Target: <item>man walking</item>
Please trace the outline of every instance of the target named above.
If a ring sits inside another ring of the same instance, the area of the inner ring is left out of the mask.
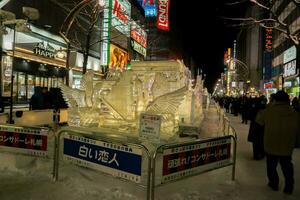
[[[271,187],[274,191],[278,191],[279,187],[279,179],[278,174],[276,168],[279,161],[285,180],[284,193],[289,194],[293,193],[294,183],[294,171],[292,161],[292,154],[297,142],[297,134],[299,134],[299,114],[291,107],[288,94],[283,91],[278,91],[274,96],[274,103],[268,107],[256,117],[256,122],[264,127],[264,147],[266,154],[267,174],[269,182],[267,186]]]

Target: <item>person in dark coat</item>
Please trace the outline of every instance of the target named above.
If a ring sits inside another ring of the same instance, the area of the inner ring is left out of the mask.
[[[47,88],[43,88],[42,90],[43,104],[43,109],[52,109],[52,98],[51,94],[48,90]]]
[[[264,158],[265,155],[263,142],[264,128],[264,127],[259,124],[255,121],[255,119],[258,113],[263,111],[266,107],[266,104],[262,97],[258,98],[255,98],[254,106],[252,109],[251,117],[250,121],[250,125],[248,137],[248,141],[251,142],[252,142],[253,152],[253,159],[255,160],[259,160],[263,158]]]
[[[247,97],[245,96],[244,96],[241,101],[241,107],[240,105],[241,109],[240,107],[241,112],[242,122],[243,123],[247,124],[248,122],[248,115],[249,105],[249,101]]]
[[[294,170],[292,161],[292,157],[293,151],[299,141],[300,128],[299,125],[300,118],[298,113],[290,106],[289,95],[283,91],[278,91],[274,97],[274,102],[269,106],[262,112],[258,114],[256,118],[256,122],[264,127],[264,147],[266,155],[267,172],[267,176],[269,181],[268,186],[270,187],[275,191],[279,191],[279,177],[276,169],[279,161],[282,171],[285,178],[285,182],[284,193],[289,194],[293,193],[294,183]]]
[[[38,110],[43,109],[43,103],[42,88],[38,86],[34,88],[34,93],[31,98],[30,101],[30,105],[29,109],[32,110]]]
[[[299,112],[299,99],[296,97],[295,96],[292,100],[292,103],[291,104],[294,109]]]

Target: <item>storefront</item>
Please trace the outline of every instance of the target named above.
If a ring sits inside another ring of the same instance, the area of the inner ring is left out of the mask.
[[[44,87],[48,89],[58,87],[58,81],[65,82],[65,78],[67,73],[65,66],[66,66],[66,54],[64,41],[59,36],[53,35],[43,30],[31,26],[32,32],[28,33],[16,32],[16,37],[14,42],[13,39],[13,30],[8,28],[8,34],[2,36],[2,50],[3,48],[1,66],[1,97],[10,97],[11,92],[10,90],[12,70],[13,72],[13,95],[15,103],[27,103],[34,92],[34,88],[37,86]],[[16,47],[13,53],[13,45]],[[13,56],[14,53],[14,60]]]
[[[127,0],[114,0],[110,1],[106,0],[106,5],[112,5],[105,9],[104,8],[103,14],[103,18],[107,20],[102,20],[102,26],[103,27],[101,34],[102,39],[101,46],[101,65],[110,70],[120,70],[122,71],[127,69],[127,65],[129,60],[129,54],[130,32],[131,26],[130,28],[131,20],[130,18],[131,14],[131,3]]]
[[[297,78],[292,78],[288,80],[285,80],[284,83],[284,88],[285,92],[287,92],[292,100],[293,97],[299,97],[299,77],[295,77]]]
[[[284,79],[283,88],[290,96],[290,98],[297,97],[299,96],[299,79],[298,74],[299,76],[299,70],[297,67],[297,50],[295,46],[293,46],[285,51],[284,50],[283,69],[283,77]]]
[[[133,49],[132,53],[131,60],[144,60],[145,56],[146,58],[147,40],[147,35],[144,29],[142,29],[134,20],[131,24],[131,35],[130,33],[131,38],[130,43],[132,51]]]
[[[270,96],[270,95],[277,92],[277,89],[275,85],[274,81],[268,81],[270,82],[265,82],[264,85],[265,95],[269,102]]]
[[[69,85],[74,88],[78,88],[79,90],[80,86],[82,77],[83,59],[83,54],[78,52],[71,52],[70,54],[69,65],[70,69],[69,73],[70,79]],[[92,56],[88,56],[87,66],[87,70],[93,70],[94,72],[94,80],[101,80],[103,77],[103,70],[100,66],[100,58],[97,58]]]

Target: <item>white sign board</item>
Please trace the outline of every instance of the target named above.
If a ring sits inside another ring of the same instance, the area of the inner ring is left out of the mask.
[[[109,36],[110,30],[110,21],[111,19],[109,14],[110,8],[108,7],[104,9],[103,14],[102,26],[101,39],[102,40],[101,45],[101,64],[102,66],[106,66],[110,63],[108,61],[109,49],[108,49],[110,41],[110,34]],[[110,5],[110,0],[105,0],[105,5],[111,6]]]
[[[9,97],[10,95],[11,85],[12,67],[12,57],[8,56],[2,56],[2,63],[1,67],[2,73],[2,85],[1,83],[2,96]]]
[[[112,19],[111,24],[112,22],[112,27],[116,28],[119,31],[124,34],[128,37],[130,36],[130,24],[131,8],[131,4],[126,0],[113,0],[112,15]]]
[[[289,62],[283,65],[285,66],[283,66],[284,70],[283,77],[287,77],[291,76],[296,75],[297,71],[296,73],[296,60],[292,60],[294,61]]]
[[[140,137],[154,140],[159,140],[160,136],[161,117],[162,116],[151,114],[142,113],[140,116],[140,132],[139,130]]]
[[[295,46],[293,46],[285,51],[284,52],[284,57],[283,62],[284,64],[294,59],[296,59],[297,51]]]

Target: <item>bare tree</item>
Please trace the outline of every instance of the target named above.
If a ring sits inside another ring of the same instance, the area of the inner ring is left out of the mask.
[[[224,19],[235,22],[230,25],[237,27],[245,27],[252,26],[255,24],[265,28],[271,28],[274,30],[281,32],[285,37],[289,39],[296,45],[298,45],[300,41],[300,32],[292,29],[292,24],[284,21],[281,18],[276,12],[273,6],[275,1],[269,0],[241,0],[237,1],[231,1],[225,4],[229,6],[234,6],[245,3],[251,3],[255,6],[261,9],[266,15],[257,16],[257,17],[238,18],[224,17]],[[300,0],[284,0],[286,1],[290,1],[287,3],[291,3],[291,2],[295,5],[297,9],[300,9]]]
[[[114,34],[111,38],[101,36],[101,31],[110,31],[104,29],[101,26],[101,21],[106,19],[100,14],[106,9],[112,9],[107,5],[100,5],[98,1],[90,0],[80,0],[80,2],[74,0],[73,5],[68,14],[61,28],[61,34],[64,38],[71,46],[81,50],[83,54],[83,68],[82,73],[85,74],[87,69],[88,58],[91,50],[100,51],[100,42],[109,42],[109,40],[117,38],[124,34],[121,33]],[[120,14],[126,15],[130,21],[130,16],[123,12]],[[70,3],[63,5],[70,7]],[[114,28],[118,28],[115,25]],[[118,26],[123,26],[122,24]]]
[[[70,3],[65,4],[62,6],[68,7],[72,7],[69,12],[61,27],[60,33],[64,38],[67,41],[68,45],[81,50],[83,54],[83,66],[82,73],[85,74],[87,69],[88,58],[90,51],[96,43],[93,41],[97,38],[96,35],[100,35],[100,31],[98,30],[97,23],[99,20],[100,15],[103,10],[98,3],[91,0],[89,1],[82,1],[78,2],[74,1]]]

